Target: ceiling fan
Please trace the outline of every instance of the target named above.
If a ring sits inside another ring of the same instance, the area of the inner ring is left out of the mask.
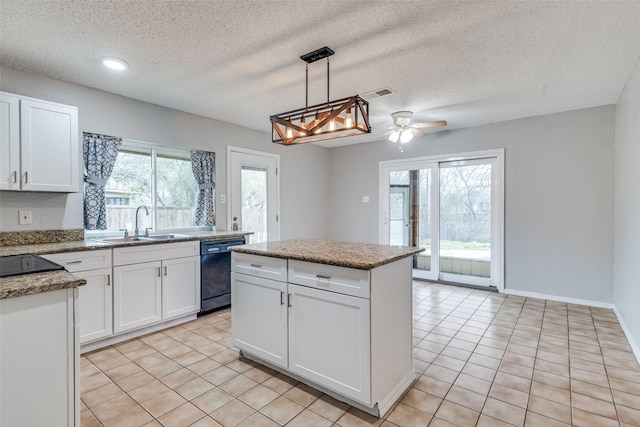
[[[390,132],[388,132],[388,139],[394,143],[399,141],[403,144],[409,142],[415,137],[420,137],[428,134],[419,129],[424,128],[447,126],[447,122],[443,120],[409,124],[414,113],[410,111],[399,111],[391,114],[393,120],[394,126]]]

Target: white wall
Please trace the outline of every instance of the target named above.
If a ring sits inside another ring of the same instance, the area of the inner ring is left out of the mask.
[[[330,239],[378,242],[378,167],[380,161],[395,159],[473,151],[505,147],[505,289],[608,303],[613,302],[613,272],[614,106],[606,106],[493,124],[473,128],[435,133],[407,144],[402,154],[394,144],[387,141],[330,149],[330,176],[331,205],[335,207],[328,224]],[[370,204],[362,203],[362,196],[369,196]]]
[[[79,110],[79,132],[85,131],[117,136],[129,139],[166,145],[214,151],[216,156],[217,229],[226,229],[226,206],[220,204],[220,194],[227,194],[226,171],[226,146],[230,145],[279,154],[281,159],[281,239],[301,236],[323,238],[326,232],[326,210],[328,195],[325,175],[328,168],[329,155],[327,149],[311,145],[285,147],[271,143],[270,134],[183,112],[166,108],[98,90],[5,67],[0,67],[0,90],[21,95],[77,106]],[[36,206],[43,194],[22,195],[20,201],[30,200]],[[0,231],[16,231],[13,224],[0,223]],[[47,229],[39,226],[35,217],[32,229]],[[0,197],[9,198],[4,192]],[[82,217],[78,223],[82,228]]]
[[[615,125],[615,253],[614,280],[614,301],[623,323],[635,343],[640,343],[640,310],[638,306],[640,302],[640,171],[640,64],[638,64],[630,78],[616,106]],[[636,356],[640,358],[640,352],[636,346]]]

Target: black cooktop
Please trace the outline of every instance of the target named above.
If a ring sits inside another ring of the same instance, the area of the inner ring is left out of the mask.
[[[33,273],[58,270],[62,270],[65,268],[60,265],[33,254],[19,254],[21,255],[1,256],[0,259],[0,277],[5,277]]]

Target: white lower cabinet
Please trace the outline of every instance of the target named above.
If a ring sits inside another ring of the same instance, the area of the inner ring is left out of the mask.
[[[62,265],[70,272],[87,281],[86,285],[78,287],[79,304],[80,344],[82,344],[111,336],[113,332],[113,316],[112,265],[111,250],[96,250],[94,251],[75,252],[41,255],[45,258]]]
[[[370,402],[370,365],[369,300],[293,284],[288,284],[289,297],[289,370],[299,375],[359,401]]]
[[[114,264],[113,304],[114,322],[114,333],[124,332],[185,315],[197,313],[200,309],[200,268],[199,241],[186,242],[115,248],[113,252]]]
[[[0,414],[0,426],[80,426],[80,392],[79,381],[80,377],[78,331],[75,321],[78,294],[76,288],[54,291],[0,300]]]
[[[266,363],[368,412],[379,416],[387,412],[415,379],[412,363],[411,296],[411,258],[409,257],[369,270],[364,270],[232,252],[232,343],[248,357]],[[279,277],[275,281],[264,277]],[[287,275],[278,273],[284,268]]]
[[[237,347],[245,350],[277,366],[287,368],[288,364],[287,318],[288,314],[286,301],[287,283],[233,272],[231,276],[231,296],[232,326],[234,341]]]
[[[157,322],[162,319],[162,288],[161,261],[151,262],[114,267],[114,332],[118,333],[130,330]]]
[[[162,261],[163,273],[163,278],[162,290],[163,300],[162,317],[164,320],[199,311],[200,307],[200,257],[192,257],[172,259]]]

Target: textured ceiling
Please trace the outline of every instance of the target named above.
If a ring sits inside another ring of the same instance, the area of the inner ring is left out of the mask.
[[[88,1],[0,0],[0,64],[25,70],[259,130],[270,132],[269,115],[304,107],[304,63],[298,56],[326,45],[337,53],[331,57],[331,100],[388,87],[396,92],[370,101],[373,134],[323,143],[326,147],[376,140],[391,125],[390,112],[412,109],[416,121],[447,119],[450,129],[615,103],[640,55],[640,1],[330,1],[223,0],[201,1]],[[326,101],[326,69],[324,61],[310,64],[309,105]],[[120,74],[104,69],[98,59],[110,55],[125,59],[131,68]]]

